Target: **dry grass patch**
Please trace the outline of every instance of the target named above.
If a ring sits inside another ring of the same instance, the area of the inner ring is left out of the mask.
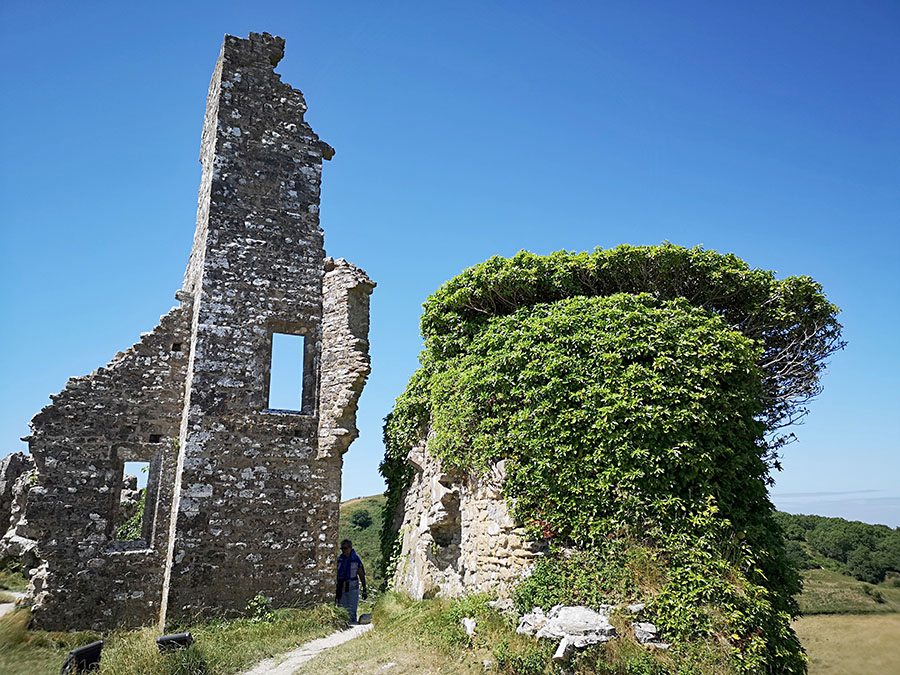
[[[803,578],[804,586],[802,592],[797,598],[802,614],[840,614],[881,613],[900,612],[900,590],[887,583],[876,585],[867,584],[837,572],[822,569],[804,571]]]
[[[810,659],[809,675],[871,675],[893,673],[900,673],[900,614],[877,614],[873,615],[820,615],[803,617],[794,623],[794,627]]]

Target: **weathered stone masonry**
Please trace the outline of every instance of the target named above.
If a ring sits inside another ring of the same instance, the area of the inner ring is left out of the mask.
[[[342,455],[356,435],[356,405],[368,372],[368,297],[375,284],[347,261],[326,259],[318,214],[322,162],[334,153],[302,119],[307,107],[301,92],[283,83],[273,69],[283,55],[283,39],[251,32],[249,40],[226,36],[211,83],[201,146],[202,176],[194,243],[177,306],[135,346],[89,376],[71,379],[65,390],[34,418],[29,443],[39,473],[28,495],[27,520],[37,532],[43,567],[32,580],[35,623],[46,629],[102,628],[241,611],[258,592],[282,606],[329,599],[335,558]],[[304,373],[301,411],[267,410],[272,338],[275,332],[304,336]],[[125,461],[150,462],[143,537],[138,543],[114,541]]]
[[[527,540],[524,528],[511,517],[502,489],[505,478],[505,463],[500,461],[487,475],[479,476],[455,469],[448,469],[427,450],[427,443],[425,439],[410,451],[407,460],[414,470],[413,478],[395,515],[394,525],[402,537],[401,548],[392,585],[417,599],[434,596],[453,597],[469,593],[485,593],[506,599],[515,585],[530,569],[536,555],[541,553],[541,545]]]

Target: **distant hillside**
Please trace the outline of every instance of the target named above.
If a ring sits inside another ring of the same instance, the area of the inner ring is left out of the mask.
[[[851,576],[860,581],[872,584],[882,583],[889,577],[900,577],[900,528],[892,528],[882,525],[873,525],[855,521],[811,515],[799,515],[777,512],[776,519],[784,531],[791,557],[798,568],[802,570],[822,568]]]
[[[380,536],[382,525],[382,509],[385,502],[385,495],[375,495],[346,501],[341,504],[340,513],[339,533],[340,539],[348,538],[353,541],[354,548],[362,560],[366,570],[368,582],[372,589],[378,588],[383,580],[377,576],[379,570],[381,554],[380,545]]]

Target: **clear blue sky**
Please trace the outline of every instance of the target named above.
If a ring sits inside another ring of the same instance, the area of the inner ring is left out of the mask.
[[[207,85],[224,35],[264,30],[287,38],[286,54],[277,71],[307,96],[309,123],[338,153],[325,167],[321,213],[328,254],[358,263],[379,284],[372,298],[372,375],[360,404],[361,436],[345,457],[344,499],[380,492],[381,422],[417,364],[421,302],[443,281],[492,255],[670,242],[736,253],[754,266],[816,278],[842,311],[848,348],[833,358],[822,395],[786,453],[772,496],[779,508],[900,525],[898,249],[900,238],[900,4],[893,2],[452,2],[32,2],[5,2],[0,9],[2,201],[0,456],[22,449],[28,421],[71,376],[88,373],[137,340],[173,304],[191,246],[200,173],[197,159]]]

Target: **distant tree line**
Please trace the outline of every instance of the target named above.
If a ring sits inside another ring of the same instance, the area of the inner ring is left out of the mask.
[[[850,575],[861,581],[875,584],[883,582],[888,572],[900,573],[900,528],[891,528],[884,525],[874,525],[855,521],[811,515],[794,515],[777,511],[776,518],[784,531],[789,555],[799,569],[829,568]]]

